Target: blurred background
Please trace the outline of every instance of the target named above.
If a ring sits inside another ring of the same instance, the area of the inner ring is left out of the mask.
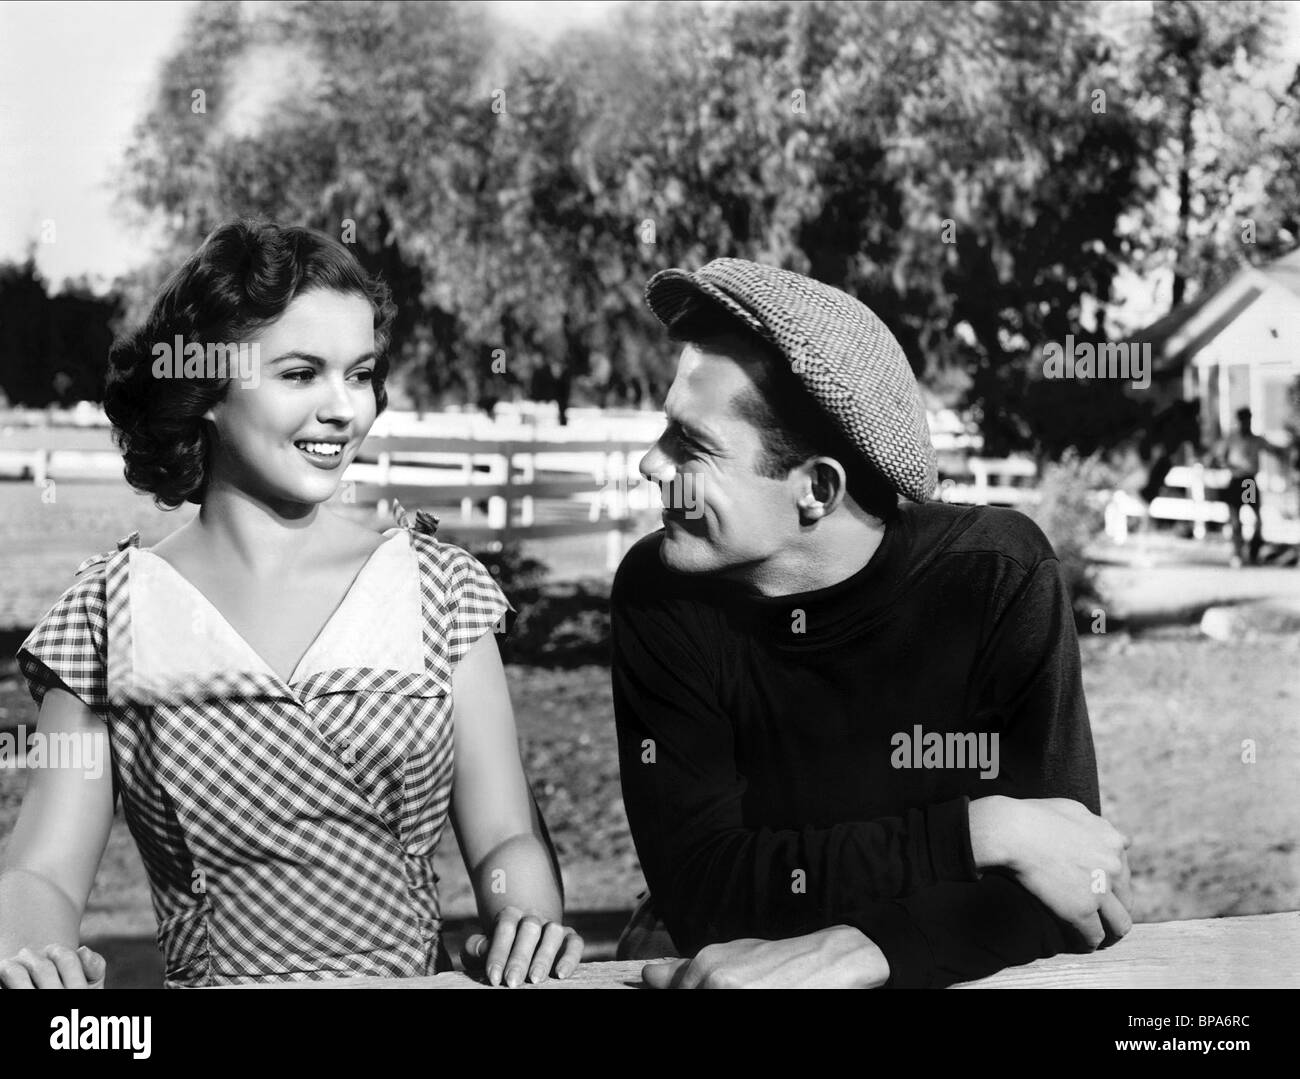
[[[656,524],[658,496],[637,481],[636,461],[658,434],[677,355],[642,304],[643,285],[656,270],[738,255],[805,272],[862,298],[899,337],[924,390],[946,501],[1015,506],[1039,520],[1062,557],[1075,601],[1106,816],[1132,837],[1138,921],[1300,909],[1300,483],[1300,4],[1254,2],[704,3],[7,3],[0,8],[0,731],[33,724],[36,712],[11,655],[87,558],[137,529],[148,546],[187,520],[194,507],[164,514],[126,486],[98,400],[112,335],[142,317],[162,280],[219,223],[237,214],[312,226],[339,238],[391,285],[398,306],[389,406],[343,484],[334,510],[386,528],[398,507],[436,512],[440,536],[476,552],[522,612],[505,652],[529,773],[565,866],[570,906],[596,957],[607,957],[642,884],[619,795],[608,672],[608,584],[623,550]],[[119,818],[83,928],[110,958],[110,985],[159,984],[147,880]],[[1223,445],[1244,406],[1267,444],[1242,529],[1263,528],[1258,561],[1234,565]],[[1052,377],[1048,347],[1071,341],[1148,363],[1149,378]],[[463,934],[474,905],[450,835],[439,867],[451,936]],[[13,827],[25,777],[0,767],[0,845]]]

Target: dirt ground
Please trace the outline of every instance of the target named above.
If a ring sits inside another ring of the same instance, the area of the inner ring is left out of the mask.
[[[1300,635],[1224,644],[1200,637],[1193,624],[1206,604],[1245,595],[1297,594],[1300,570],[1202,571],[1190,576],[1181,568],[1115,566],[1102,572],[1110,591],[1111,630],[1081,640],[1086,688],[1098,758],[1104,814],[1134,839],[1131,854],[1138,922],[1300,909],[1300,794]],[[564,863],[569,908],[590,942],[592,958],[610,957],[618,929],[643,885],[619,793],[608,669],[596,665],[563,670],[510,665],[507,670],[527,768]],[[6,639],[0,664],[0,729],[34,722],[35,709],[9,656],[29,624],[49,607],[85,555],[113,546],[100,538],[130,530],[112,506],[66,501],[60,510],[31,501],[31,488],[0,484],[0,634]],[[86,938],[104,945],[119,985],[157,985],[158,968],[147,882],[123,820],[117,819],[83,926]],[[473,914],[472,898],[449,830],[438,860],[451,938],[464,933]],[[24,780],[20,774],[0,769],[0,850],[16,819]],[[148,544],[177,525],[140,501],[134,521]],[[42,533],[40,544],[31,541],[34,524]]]

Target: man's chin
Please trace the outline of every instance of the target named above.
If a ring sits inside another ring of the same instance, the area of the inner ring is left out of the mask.
[[[679,525],[668,524],[665,528],[663,541],[660,546],[660,558],[665,567],[672,571],[685,574],[694,574],[714,572],[719,568],[717,558],[710,545],[700,537],[691,534]]]

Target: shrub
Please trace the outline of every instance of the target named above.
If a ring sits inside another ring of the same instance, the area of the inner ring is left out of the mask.
[[[1073,450],[1067,450],[1059,461],[1046,464],[1042,470],[1038,490],[1041,497],[1030,514],[1053,545],[1061,564],[1063,576],[1077,617],[1082,616],[1102,600],[1097,584],[1095,569],[1086,554],[1087,549],[1104,531],[1104,504],[1107,493],[1114,488],[1116,478],[1111,469],[1100,460],[1098,454],[1083,458]]]
[[[609,664],[609,627],[608,592],[586,586],[546,586],[547,565],[524,554],[520,543],[495,541],[467,548],[487,568],[517,612],[510,633],[500,642],[504,662],[550,667],[570,667],[588,664]]]

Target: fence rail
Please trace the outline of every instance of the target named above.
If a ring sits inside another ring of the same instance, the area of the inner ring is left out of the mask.
[[[453,529],[465,539],[545,539],[606,533],[609,568],[618,564],[626,534],[647,528],[656,502],[635,468],[648,443],[630,438],[499,439],[396,433],[368,437],[344,478],[342,500],[387,514],[395,500],[407,508],[459,513]],[[101,426],[19,426],[0,427],[0,469],[42,485],[51,478],[120,484],[122,467],[108,429]],[[1125,543],[1133,519],[1191,523],[1195,537],[1203,538],[1209,525],[1226,525],[1228,505],[1215,495],[1229,483],[1230,472],[1194,465],[1171,468],[1163,486],[1174,494],[1161,494],[1148,505],[1121,491],[1106,501],[1106,531],[1115,542]],[[950,503],[1030,508],[1039,498],[1036,463],[1024,458],[996,459],[943,454],[937,499]],[[1281,516],[1276,497],[1263,510],[1268,533],[1279,538],[1297,531],[1296,523]]]

